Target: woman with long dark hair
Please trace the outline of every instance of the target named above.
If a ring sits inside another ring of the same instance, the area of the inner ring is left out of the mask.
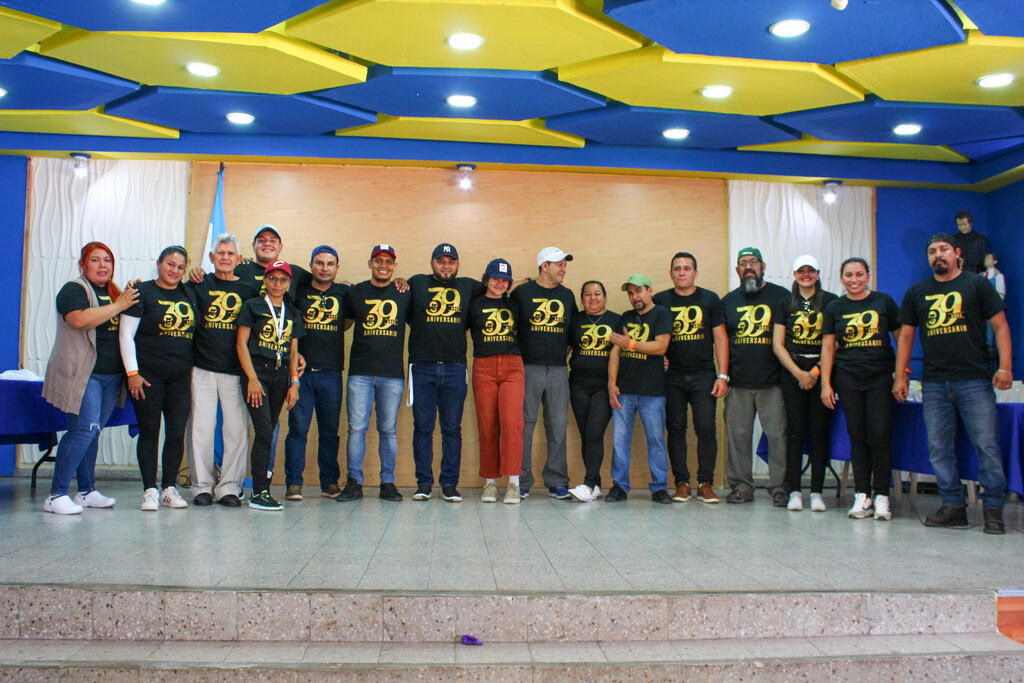
[[[851,458],[855,482],[854,503],[848,514],[853,518],[891,519],[889,493],[892,465],[892,428],[895,400],[891,392],[895,357],[890,341],[898,336],[898,305],[888,294],[870,290],[870,269],[865,259],[854,257],[843,262],[840,273],[846,293],[825,309],[821,367],[822,371],[821,398],[824,405],[833,410],[838,398],[843,405],[851,447]]]
[[[133,305],[138,296],[138,291],[129,286],[122,292],[113,281],[115,260],[111,250],[103,243],[93,241],[82,247],[78,264],[81,274],[64,285],[55,297],[58,314],[56,340],[47,365],[42,397],[65,413],[67,429],[57,448],[51,490],[43,505],[45,511],[60,514],[80,514],[84,507],[108,508],[114,506],[115,499],[105,496],[95,489],[95,466],[100,432],[116,405],[124,405],[123,370],[118,350],[118,328],[120,314]],[[74,500],[69,497],[70,480],[74,473],[77,477],[78,490]]]
[[[189,257],[182,246],[169,246],[161,252],[157,261],[158,278],[139,283],[139,301],[121,316],[120,349],[139,426],[137,457],[144,489],[141,511],[157,511],[160,507],[185,508],[187,504],[177,491],[176,484],[184,452],[184,434],[191,407],[191,376],[193,364],[192,339],[197,320],[197,304],[193,293],[181,283]],[[164,423],[164,443],[160,462],[162,469],[160,490],[156,488],[161,415]]]

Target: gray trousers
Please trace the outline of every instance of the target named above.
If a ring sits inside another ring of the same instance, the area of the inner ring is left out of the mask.
[[[786,470],[786,415],[781,386],[759,389],[732,388],[725,398],[724,415],[727,430],[728,448],[726,467],[726,483],[732,489],[753,494],[754,488],[752,471],[754,454],[752,444],[755,412],[768,441],[769,453],[768,461],[769,477],[767,488],[770,494],[784,487]]]
[[[237,375],[212,372],[195,367],[192,374],[192,404],[191,423],[186,440],[186,451],[193,481],[191,491],[193,496],[209,492],[217,500],[228,494],[240,496],[246,471],[250,419]],[[218,481],[215,476],[214,451],[214,437],[218,400],[223,414],[222,436],[224,449]]]
[[[532,443],[540,406],[543,401],[544,408],[544,422],[547,446],[547,458],[542,475],[546,487],[568,486],[569,480],[567,471],[566,440],[569,404],[568,370],[566,366],[525,365],[525,396],[524,401],[523,458],[520,484],[521,488],[531,488],[535,481],[532,465]]]

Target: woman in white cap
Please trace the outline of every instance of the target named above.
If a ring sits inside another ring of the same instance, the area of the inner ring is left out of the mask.
[[[810,438],[811,510],[821,512],[826,510],[822,493],[826,469],[829,459],[829,430],[831,414],[821,403],[815,390],[821,376],[820,360],[823,328],[823,312],[826,306],[837,298],[835,294],[821,290],[820,268],[816,257],[802,254],[793,263],[794,280],[790,295],[781,299],[773,313],[774,326],[773,349],[785,371],[781,376],[781,387],[786,407],[787,429],[786,479],[790,494],[787,508],[792,511],[803,510],[801,485],[805,439]]]

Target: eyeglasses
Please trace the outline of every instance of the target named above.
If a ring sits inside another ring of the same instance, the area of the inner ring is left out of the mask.
[[[273,284],[284,284],[289,282],[290,278],[286,276],[282,277],[276,276],[265,276],[263,281],[269,282]]]
[[[754,259],[743,260],[738,262],[737,265],[742,268],[751,267],[755,266],[760,264],[760,260],[753,258]]]

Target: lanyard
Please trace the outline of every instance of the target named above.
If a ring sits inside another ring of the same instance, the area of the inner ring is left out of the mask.
[[[285,303],[282,298],[282,310],[280,318],[277,317],[276,311],[270,299],[269,295],[264,297],[270,310],[270,314],[275,326],[277,340],[276,351],[276,359],[280,367],[281,355],[280,349],[283,337],[285,318]]]

